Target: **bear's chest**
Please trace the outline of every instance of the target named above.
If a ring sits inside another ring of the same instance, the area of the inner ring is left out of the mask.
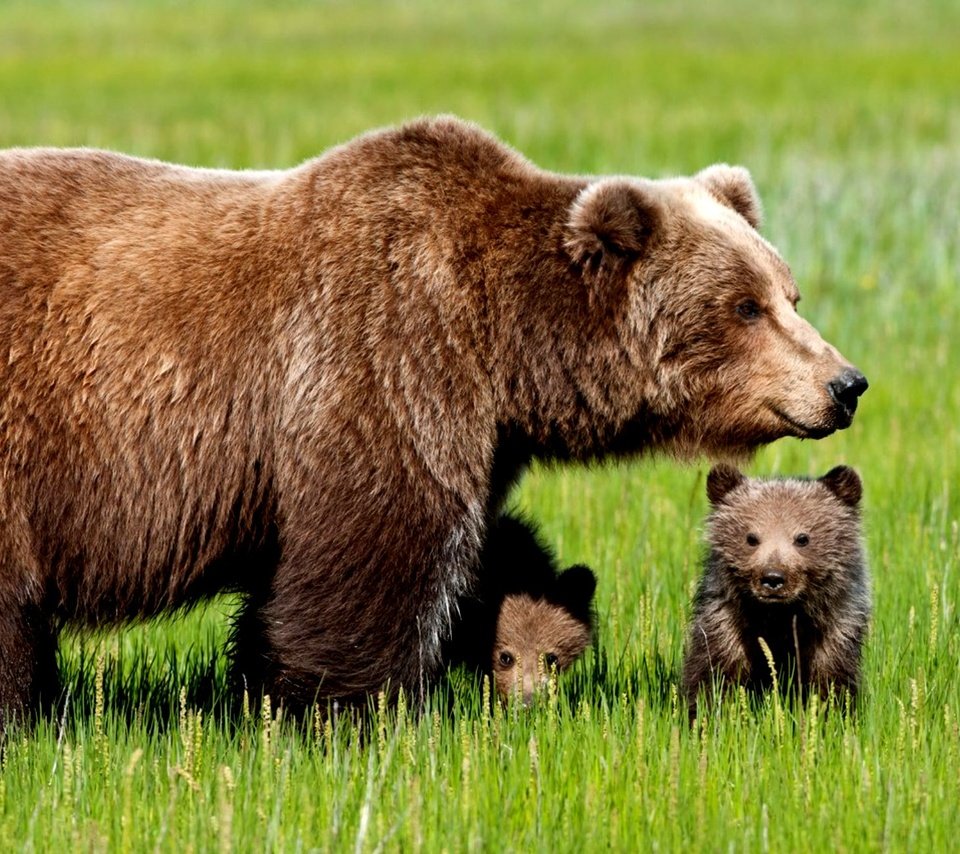
[[[784,605],[754,609],[746,615],[742,636],[743,646],[748,659],[748,683],[757,690],[765,690],[773,687],[775,675],[778,686],[785,689],[792,685],[804,684],[811,652],[817,644],[820,634],[816,628],[802,610]]]

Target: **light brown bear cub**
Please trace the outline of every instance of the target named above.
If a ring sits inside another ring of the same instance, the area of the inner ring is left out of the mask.
[[[709,553],[696,597],[683,671],[683,688],[693,716],[700,689],[709,693],[718,675],[727,686],[740,685],[757,692],[771,688],[773,679],[760,639],[765,641],[771,653],[780,686],[804,693],[812,689],[825,697],[831,688],[854,697],[858,687],[862,646],[870,618],[870,585],[862,541],[860,517],[861,481],[854,469],[840,465],[817,480],[762,480],[745,478],[737,469],[721,464],[708,475],[707,492],[712,507],[707,526]]]
[[[505,700],[515,695],[529,706],[552,672],[566,670],[586,649],[592,641],[594,619],[592,606],[596,583],[594,573],[584,565],[571,566],[558,574],[554,556],[539,539],[531,524],[504,514],[491,525],[486,545],[482,553],[478,592],[460,601],[460,618],[455,625],[453,638],[447,649],[447,660],[449,665],[464,664],[491,676],[498,695]]]

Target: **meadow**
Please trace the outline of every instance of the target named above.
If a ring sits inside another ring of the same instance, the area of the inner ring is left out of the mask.
[[[454,112],[489,128],[544,168],[576,173],[686,174],[718,160],[749,167],[765,202],[764,233],[789,261],[804,296],[799,310],[868,375],[871,384],[851,429],[818,442],[780,441],[756,455],[750,473],[819,475],[841,461],[857,467],[864,479],[866,540],[874,577],[875,616],[865,655],[863,700],[857,714],[769,700],[756,709],[733,697],[691,729],[676,695],[685,623],[699,566],[707,464],[644,459],[588,470],[535,468],[518,488],[514,504],[538,519],[563,563],[586,562],[599,574],[597,647],[534,709],[487,707],[481,686],[457,672],[438,686],[423,709],[372,701],[367,719],[284,721],[268,705],[253,714],[226,695],[224,645],[234,602],[226,598],[178,618],[63,640],[64,712],[7,739],[0,771],[0,851],[518,850],[943,851],[955,849],[960,822],[960,87],[960,5],[942,0],[791,4],[784,1],[555,3],[331,2],[8,0],[0,5],[0,145],[89,145],[199,165],[252,169],[293,165],[363,130],[425,113]]]

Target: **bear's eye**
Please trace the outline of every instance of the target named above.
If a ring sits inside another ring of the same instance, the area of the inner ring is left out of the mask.
[[[550,652],[552,653],[547,653],[544,657],[545,664],[548,669],[553,668],[557,666],[559,660],[557,654]]]
[[[736,311],[739,316],[745,320],[750,321],[758,320],[762,313],[760,306],[753,300],[745,300],[736,305]]]
[[[759,538],[756,534],[752,533],[748,533],[746,536],[746,542],[749,546],[754,547],[758,546],[760,542]]]
[[[513,666],[514,662],[514,656],[510,652],[506,651],[502,651],[499,655],[498,660],[500,665],[504,667],[509,667]]]
[[[808,545],[810,541],[809,535],[805,533],[800,533],[799,535],[798,533],[794,539],[794,544],[800,547],[804,547]]]

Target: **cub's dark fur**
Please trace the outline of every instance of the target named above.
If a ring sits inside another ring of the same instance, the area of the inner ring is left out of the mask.
[[[461,599],[452,639],[446,646],[446,660],[450,666],[464,664],[480,672],[492,674],[496,690],[504,698],[514,691],[522,692],[524,701],[529,702],[536,690],[539,659],[544,656],[544,666],[563,670],[574,662],[590,643],[594,627],[593,600],[596,584],[594,573],[584,565],[576,565],[558,573],[554,554],[540,541],[531,523],[503,514],[492,525],[481,558],[478,589],[475,595]]]
[[[716,676],[727,686],[742,685],[756,692],[772,686],[772,673],[759,640],[763,638],[772,654],[779,684],[826,696],[831,687],[855,696],[859,684],[861,652],[870,616],[870,585],[862,541],[860,513],[861,481],[854,469],[839,465],[818,480],[750,480],[730,466],[717,466],[708,474],[707,491],[712,507],[707,526],[708,557],[696,597],[683,671],[683,690],[694,714],[699,690],[711,691]]]

